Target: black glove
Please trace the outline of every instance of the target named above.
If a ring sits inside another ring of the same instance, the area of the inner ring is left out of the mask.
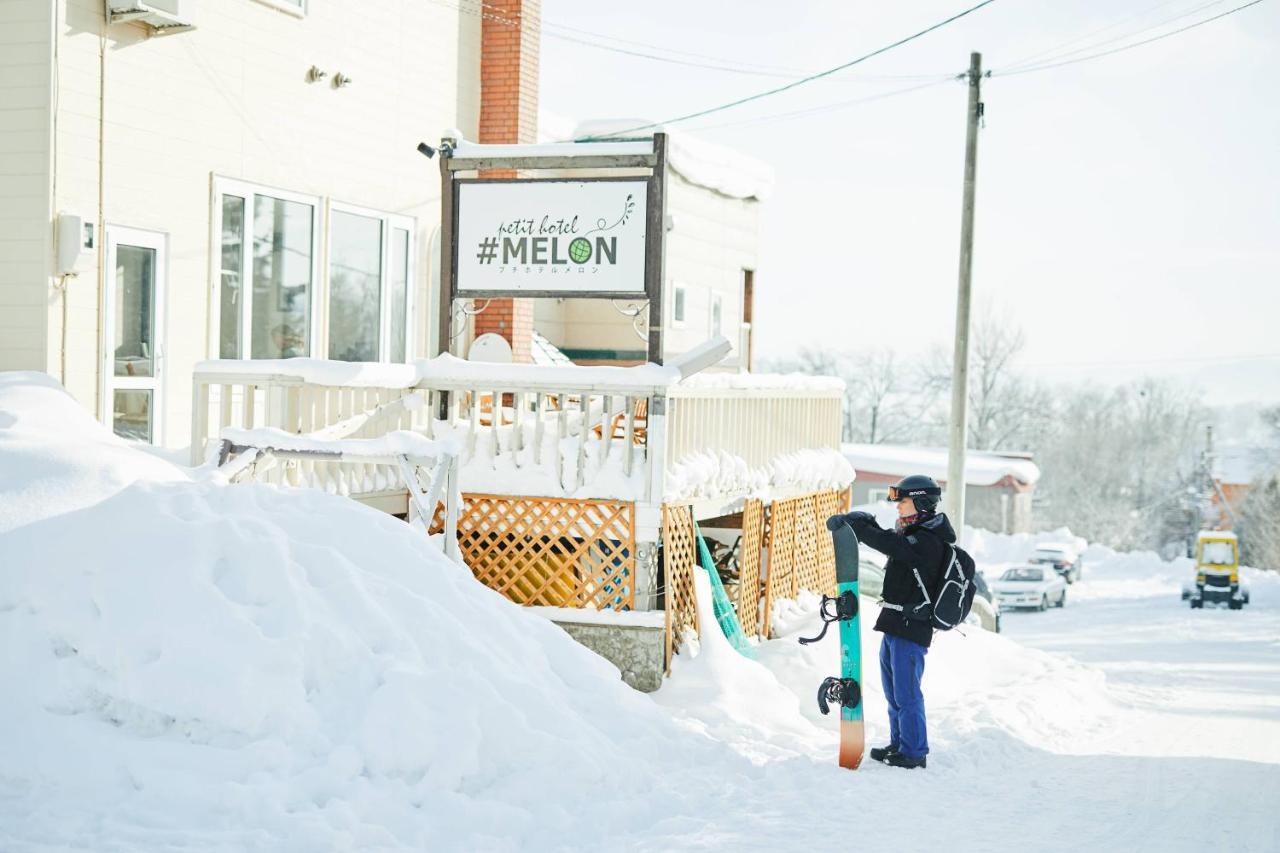
[[[874,515],[868,512],[859,510],[850,513],[845,517],[852,526],[860,523],[875,523],[875,519]]]
[[[842,525],[847,523],[844,515],[837,514],[828,518],[826,522],[826,526],[829,531],[835,531]]]

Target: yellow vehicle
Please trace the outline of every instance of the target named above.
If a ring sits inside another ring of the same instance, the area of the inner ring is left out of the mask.
[[[1205,603],[1227,604],[1230,609],[1239,610],[1249,601],[1248,589],[1239,581],[1239,546],[1237,536],[1231,531],[1199,531],[1195,548],[1196,574],[1195,587],[1184,589],[1184,599],[1188,599],[1192,609],[1203,608]]]

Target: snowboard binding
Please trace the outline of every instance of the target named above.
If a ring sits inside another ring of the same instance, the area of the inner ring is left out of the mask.
[[[861,690],[857,680],[828,677],[822,683],[818,690],[817,699],[820,711],[824,715],[829,713],[830,705],[837,705],[843,708],[855,708],[861,703]]]
[[[831,624],[836,622],[850,620],[856,617],[858,612],[858,602],[857,595],[851,591],[847,591],[835,597],[823,595],[819,611],[823,624],[821,631],[817,636],[810,638],[799,638],[799,642],[806,645],[822,640]]]

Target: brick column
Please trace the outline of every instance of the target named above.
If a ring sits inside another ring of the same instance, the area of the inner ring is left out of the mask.
[[[537,125],[540,34],[540,0],[486,0],[481,25],[481,104],[479,126],[479,142],[492,144],[537,143]],[[515,362],[531,362],[531,344],[533,328],[533,305],[530,299],[492,299],[485,310],[474,318],[476,335],[492,332],[501,335],[511,343]],[[512,170],[490,170],[484,177],[516,177]]]

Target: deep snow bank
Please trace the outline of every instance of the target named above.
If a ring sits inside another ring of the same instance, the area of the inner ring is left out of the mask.
[[[0,850],[32,844],[125,848],[320,850],[348,848],[501,849],[544,841],[591,846],[583,833],[627,829],[636,811],[605,808],[587,824],[576,819],[573,804],[605,788],[618,802],[640,802],[669,785],[711,742],[686,738],[651,701],[624,686],[611,666],[571,641],[560,629],[504,601],[440,554],[421,532],[390,517],[322,493],[192,481],[178,469],[116,441],[45,378],[7,376],[0,386],[0,471],[7,472],[0,517],[20,522],[0,538]]]

